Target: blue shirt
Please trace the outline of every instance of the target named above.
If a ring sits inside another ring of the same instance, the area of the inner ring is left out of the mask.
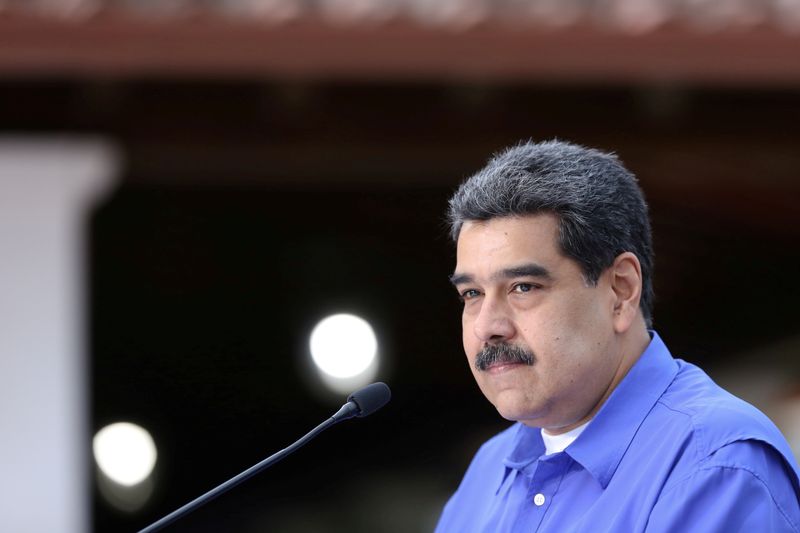
[[[460,485],[443,511],[436,532],[693,532],[800,532],[798,467],[786,441],[771,421],[755,408],[721,389],[698,367],[674,358],[655,332],[650,345],[608,399],[582,434],[562,452],[546,456],[540,430],[517,423],[484,444],[476,454]]]

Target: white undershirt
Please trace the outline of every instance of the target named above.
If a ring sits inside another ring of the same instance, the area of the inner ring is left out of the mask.
[[[553,435],[547,433],[545,429],[540,430],[546,449],[546,456],[564,451],[586,428],[591,420],[563,434]]]

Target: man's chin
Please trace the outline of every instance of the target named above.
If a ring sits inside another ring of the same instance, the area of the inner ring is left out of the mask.
[[[539,427],[538,423],[540,419],[540,417],[536,411],[528,406],[523,406],[516,403],[505,403],[502,401],[497,401],[494,405],[500,416],[509,421],[514,422],[519,422],[532,427]]]

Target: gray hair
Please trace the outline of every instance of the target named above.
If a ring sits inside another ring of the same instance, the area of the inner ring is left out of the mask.
[[[641,265],[643,283],[640,307],[649,328],[652,324],[652,311],[654,295],[652,284],[653,260],[652,239],[647,205],[634,175],[625,168],[615,155],[569,143],[554,140],[540,143],[523,142],[494,156],[484,168],[463,183],[449,201],[448,218],[453,240],[457,241],[463,223],[472,220],[486,221],[495,218],[521,216],[545,212],[555,215],[559,222],[559,242],[562,252],[580,265],[587,283],[595,286],[601,273],[610,266],[620,253],[630,252],[636,255]]]

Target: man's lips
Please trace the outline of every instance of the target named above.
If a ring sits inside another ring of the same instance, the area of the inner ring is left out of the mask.
[[[521,366],[530,366],[523,363],[515,362],[500,362],[489,365],[483,372],[491,374],[499,374],[508,371],[513,370]]]

